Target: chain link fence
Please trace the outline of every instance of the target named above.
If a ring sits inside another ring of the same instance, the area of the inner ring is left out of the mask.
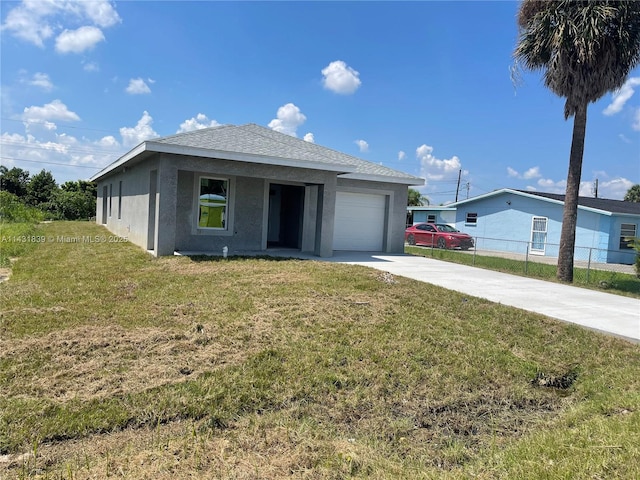
[[[510,266],[513,272],[534,276],[543,269],[556,268],[558,258],[559,244],[527,242],[484,237],[473,237],[475,247],[458,253],[472,256],[471,265],[481,266],[488,262],[483,258],[492,257],[519,261],[516,266]],[[616,274],[636,275],[635,265],[637,253],[634,249],[624,250],[613,250],[576,246],[574,250],[574,280],[589,282],[609,282],[616,278]],[[441,257],[442,250],[437,248],[431,248],[430,256]],[[428,249],[431,247],[422,247]]]

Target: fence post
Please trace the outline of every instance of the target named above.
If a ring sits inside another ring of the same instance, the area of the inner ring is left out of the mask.
[[[529,248],[529,244],[528,242],[526,246],[525,263],[525,270],[524,272],[526,276],[528,273],[528,262]]]
[[[587,284],[589,283],[590,273],[590,269],[592,253],[592,248],[589,248],[588,263],[587,267],[586,280]]]
[[[475,266],[476,257],[477,249],[477,245],[478,245],[477,241],[478,237],[475,237],[474,242],[474,249],[473,253],[472,266]]]

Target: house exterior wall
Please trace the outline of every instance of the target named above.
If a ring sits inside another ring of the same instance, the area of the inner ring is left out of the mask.
[[[98,194],[97,198],[96,223],[105,225],[107,229],[115,234],[126,238],[133,243],[147,248],[149,220],[148,216],[149,208],[149,189],[151,172],[157,172],[159,165],[159,155],[138,164],[122,170],[97,183]],[[106,215],[103,215],[103,204],[107,201]],[[105,200],[104,193],[105,186],[107,190],[107,195]],[[123,188],[120,193],[120,184]]]
[[[636,237],[640,237],[640,217],[632,215],[615,215],[608,218],[608,242],[606,247],[609,251],[607,261],[611,263],[633,264],[635,262],[636,252],[632,249],[620,249],[621,228],[623,224],[630,224],[635,225]]]
[[[428,215],[435,215],[436,217],[435,223],[441,223],[454,225],[456,222],[456,211],[451,209],[447,210],[439,210],[437,209],[425,210],[413,209],[413,224],[420,223],[428,223]]]
[[[404,232],[406,228],[406,200],[408,192],[408,186],[404,185],[391,183],[366,181],[343,178],[337,178],[337,190],[345,192],[380,194],[384,194],[387,198],[387,222],[383,250],[388,253],[404,253]]]
[[[528,252],[531,245],[532,220],[534,216],[547,218],[547,237],[543,255],[556,258],[558,254],[562,225],[563,205],[541,199],[525,197],[520,195],[505,192],[499,195],[484,198],[458,205],[456,215],[456,228],[469,234],[476,238],[476,249],[510,252],[523,254]],[[631,263],[632,256],[619,249],[620,227],[621,223],[634,223],[631,217],[613,216],[579,208],[577,219],[574,256],[576,260],[608,263]],[[468,213],[477,213],[477,220],[475,224],[466,222]]]

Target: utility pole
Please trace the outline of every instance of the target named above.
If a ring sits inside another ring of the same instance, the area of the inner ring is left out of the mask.
[[[461,176],[461,170],[460,168],[457,182],[456,194],[455,201],[456,203],[458,200],[458,196],[460,184]]]
[[[470,182],[466,182],[466,199],[470,198],[469,197],[470,186]]]
[[[598,198],[598,181],[597,177],[595,181],[594,190],[595,198]]]

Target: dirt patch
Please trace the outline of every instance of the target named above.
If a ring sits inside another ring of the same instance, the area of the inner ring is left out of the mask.
[[[11,269],[9,268],[0,268],[0,283],[1,283],[8,280],[11,274]]]

